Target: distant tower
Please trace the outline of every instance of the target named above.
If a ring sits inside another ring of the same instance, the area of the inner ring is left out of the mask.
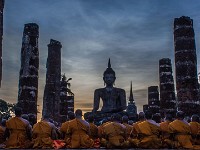
[[[160,104],[159,97],[158,86],[152,86],[148,87],[148,110],[152,112],[153,113],[159,113],[160,111]]]
[[[48,56],[46,66],[47,70],[46,75],[46,83],[44,92],[43,103],[43,108],[42,115],[48,115],[54,120],[58,122],[60,122],[60,108],[59,110],[60,102],[60,89],[61,71],[61,50],[62,46],[60,42],[52,39],[50,40],[50,44],[48,44]]]
[[[197,73],[197,58],[196,54],[195,37],[193,26],[193,20],[188,17],[183,16],[179,18],[175,18],[174,23],[174,38],[175,56],[175,60],[176,82],[177,98],[178,102],[178,110],[182,110],[183,111],[188,115],[196,114],[196,113],[200,114],[200,102],[198,96],[199,89]]]
[[[3,15],[4,3],[5,1],[4,0],[0,0],[0,86],[1,88],[2,74],[2,48],[3,34]]]
[[[69,81],[73,79],[71,78],[67,79],[65,75],[66,74],[62,75],[61,83],[60,96],[60,111],[61,121],[62,123],[66,121],[68,114],[70,111],[73,112],[74,112],[74,95],[69,88],[70,88],[70,84]]]
[[[135,104],[135,102],[133,98],[132,83],[132,81],[131,80],[130,94],[128,106],[127,105],[127,110],[126,110],[128,114],[129,119],[134,120],[136,120],[137,116],[137,108]]]
[[[172,73],[172,69],[171,60],[168,58],[164,58],[159,60],[159,69],[160,93],[160,110],[163,114],[165,113],[169,113],[175,116],[176,112],[176,101],[175,96],[174,81]]]
[[[39,27],[37,24],[33,23],[28,23],[30,24],[25,24],[24,29],[22,42],[21,55],[21,66],[19,78],[19,84],[18,99],[18,103],[17,105],[23,109],[23,113],[26,114],[32,114],[37,115],[37,106],[38,86],[38,80],[39,60],[38,40],[39,34]]]

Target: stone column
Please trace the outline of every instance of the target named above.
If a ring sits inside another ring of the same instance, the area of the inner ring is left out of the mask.
[[[18,97],[18,101],[17,105],[23,109],[23,113],[26,114],[32,114],[37,115],[37,107],[38,87],[38,80],[39,60],[38,40],[39,34],[39,27],[37,24],[33,23],[28,23],[30,24],[25,24],[24,29],[22,42],[21,55],[21,67],[19,77],[19,86]]]
[[[198,81],[197,76],[197,59],[196,52],[195,39],[195,35],[193,27],[193,20],[188,17],[183,16],[179,18],[175,18],[174,23],[174,38],[175,58],[175,62],[176,84],[177,95],[178,105],[178,110],[180,110],[184,111],[187,115],[191,115],[195,113],[196,113],[200,114],[200,103],[198,95],[199,89]]]
[[[43,103],[43,110],[42,114],[43,116],[47,114],[48,115],[54,120],[58,122],[60,122],[60,89],[61,71],[61,50],[62,46],[60,42],[52,39],[50,40],[50,44],[48,44],[48,56],[46,66],[47,70],[46,75],[46,83],[44,92]]]
[[[173,115],[175,118],[176,110],[176,101],[175,94],[174,81],[172,73],[172,69],[171,60],[168,58],[164,58],[159,60],[159,74],[160,92],[160,109],[163,114],[165,113],[169,113]]]

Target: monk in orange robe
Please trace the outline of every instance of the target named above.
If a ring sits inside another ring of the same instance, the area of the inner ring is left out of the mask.
[[[106,147],[107,145],[107,141],[103,136],[103,130],[105,125],[109,123],[111,123],[111,121],[106,119],[104,119],[104,121],[103,119],[101,123],[98,127],[98,136],[100,140],[100,143],[101,147]]]
[[[93,115],[89,115],[88,118],[88,122],[90,126],[90,135],[89,135],[92,140],[93,138],[94,142],[94,148],[99,148],[100,146],[100,138],[98,136],[98,128],[94,123],[94,116]]]
[[[67,145],[67,148],[93,148],[94,144],[94,141],[89,137],[90,127],[88,122],[82,119],[82,110],[78,109],[77,109],[75,113],[76,118],[70,121],[69,120],[67,131],[65,131],[66,134],[70,134],[71,136],[69,145]]]
[[[7,148],[22,148],[20,149],[26,148],[30,148],[31,144],[31,134],[32,130],[30,125],[29,122],[21,117],[22,113],[22,109],[20,107],[16,107],[15,110],[15,117],[12,118],[7,121],[6,124],[5,136],[8,138],[6,142],[5,141],[6,147]]]
[[[57,139],[56,128],[54,124],[49,122],[49,117],[48,115],[44,115],[42,121],[41,121],[37,123],[33,126],[33,144],[34,142],[33,148],[38,148],[36,149],[45,148],[53,148],[53,140]]]
[[[133,128],[133,126],[128,124],[128,117],[127,116],[123,116],[122,119],[122,123],[126,128],[126,141],[129,137],[130,139],[131,132]]]
[[[169,124],[169,128],[170,132],[174,134],[174,139],[171,139],[174,141],[173,146],[174,148],[178,148],[195,149],[200,149],[200,145],[199,147],[197,146],[192,145],[191,131],[190,128],[189,124],[184,120],[184,112],[180,111],[176,114],[177,119],[172,122]]]
[[[122,124],[120,122],[120,116],[118,114],[114,114],[112,117],[112,122],[107,124],[103,127],[103,137],[107,140],[107,144],[106,147],[109,148],[124,148],[128,147],[128,142],[126,140],[126,127]]]
[[[193,115],[191,118],[191,122],[189,123],[191,131],[192,139],[192,143],[195,145],[200,145],[200,120],[198,115]]]
[[[161,147],[161,141],[159,137],[160,133],[160,125],[153,120],[152,119],[152,113],[150,111],[146,111],[148,112],[145,112],[145,117],[147,120],[142,122],[138,124],[139,131],[138,136],[139,136],[139,140],[138,147],[141,148],[148,148],[157,149]]]
[[[170,131],[168,127],[170,122],[171,123],[173,120],[171,119],[173,119],[171,114],[166,114],[165,121],[160,123],[161,135],[162,147],[165,148],[171,148],[171,145],[172,141],[170,139]]]
[[[68,129],[69,122],[74,119],[75,119],[75,115],[74,112],[70,112],[68,115],[68,118],[66,122],[62,123],[61,128],[60,126],[60,130],[62,137],[61,135],[62,139],[64,139],[65,144],[66,142],[66,146],[67,148],[70,143],[71,139],[71,134],[69,134]]]
[[[135,123],[133,123],[133,127],[131,133],[130,138],[128,139],[130,143],[131,147],[138,147],[139,141],[140,140],[139,133],[140,130],[139,129],[138,124],[146,120],[144,112],[139,112],[138,116],[138,120],[140,120]]]

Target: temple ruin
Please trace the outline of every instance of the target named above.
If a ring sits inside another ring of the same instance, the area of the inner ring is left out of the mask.
[[[43,99],[43,107],[42,116],[47,115],[54,120],[58,122],[60,122],[60,89],[61,81],[60,83],[61,77],[61,50],[62,46],[60,42],[52,39],[50,40],[50,44],[48,44],[48,56],[46,66],[47,70],[46,75],[46,82]]]
[[[160,107],[161,113],[166,114],[164,113],[169,113],[175,116],[176,110],[176,101],[175,94],[174,81],[172,73],[172,69],[171,60],[168,58],[164,58],[159,60],[159,72],[160,96]]]
[[[174,23],[174,36],[175,64],[176,82],[176,86],[178,105],[178,110],[182,110],[182,111],[186,112],[187,115],[191,115],[196,113],[200,114],[200,103],[198,95],[199,89],[198,79],[197,74],[197,59],[196,52],[195,39],[195,35],[193,27],[193,20],[189,17],[183,16],[179,18],[175,18]]]
[[[18,101],[17,105],[23,109],[23,113],[26,114],[32,114],[37,115],[37,107],[38,87],[38,80],[39,60],[38,40],[39,34],[39,27],[37,24],[33,23],[29,23],[24,25],[24,29],[22,41],[21,56],[21,67],[19,75],[19,86],[18,97]]]

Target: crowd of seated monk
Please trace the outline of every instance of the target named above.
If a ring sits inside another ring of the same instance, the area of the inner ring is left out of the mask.
[[[17,148],[22,149],[27,148],[44,149],[53,148],[57,149],[62,148],[62,149],[79,148],[102,148],[117,149],[130,148],[155,149],[166,148],[181,149],[179,148],[188,149],[200,149],[200,123],[199,116],[195,114],[191,116],[191,120],[186,120],[184,112],[180,111],[176,112],[176,118],[172,118],[171,114],[166,114],[164,119],[161,119],[160,114],[153,114],[149,111],[138,113],[138,122],[133,122],[126,116],[121,116],[115,112],[109,120],[103,120],[99,126],[94,125],[94,116],[89,116],[87,121],[83,119],[82,110],[78,109],[74,112],[69,113],[67,120],[59,126],[52,121],[48,115],[44,115],[40,121],[32,125],[27,118],[22,116],[22,109],[16,106],[15,111],[15,117],[9,118],[8,120],[2,119],[0,130],[0,148]]]

